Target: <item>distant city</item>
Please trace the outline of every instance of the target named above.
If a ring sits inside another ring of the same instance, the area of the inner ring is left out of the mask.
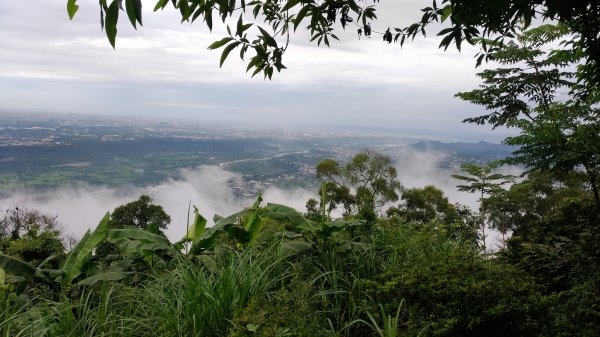
[[[445,153],[447,159],[438,164],[446,168],[458,167],[461,162],[484,162],[509,156],[511,148],[503,145],[484,142],[442,142],[433,138],[412,136],[390,130],[335,127],[289,127],[233,125],[185,120],[179,121],[122,118],[72,114],[32,114],[0,112],[0,195],[7,195],[16,190],[41,190],[79,182],[116,188],[131,184],[138,186],[151,186],[167,179],[181,178],[181,169],[211,165],[240,174],[243,180],[229,182],[237,196],[246,197],[255,194],[257,190],[272,186],[283,188],[316,188],[315,165],[323,159],[332,158],[343,161],[362,149],[369,148],[399,158],[403,151],[436,151]]]

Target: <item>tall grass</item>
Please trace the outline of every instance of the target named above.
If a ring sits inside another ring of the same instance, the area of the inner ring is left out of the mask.
[[[131,329],[134,309],[119,293],[119,286],[104,286],[97,288],[86,288],[81,291],[80,295],[73,298],[63,294],[59,300],[53,300],[35,297],[24,303],[20,303],[18,309],[14,311],[15,307],[4,307],[4,319],[0,324],[0,330],[3,336],[25,336],[29,337],[38,336],[64,336],[68,337],[103,336],[129,336]]]
[[[193,257],[180,256],[155,268],[138,283],[117,282],[85,288],[73,288],[70,293],[47,299],[36,297],[29,301],[16,297],[6,298],[0,308],[3,320],[0,324],[1,337],[14,336],[115,336],[132,337],[151,336],[172,337],[218,336],[239,337],[262,336],[344,336],[348,337],[442,335],[462,331],[478,334],[484,328],[502,326],[499,322],[520,312],[521,302],[511,300],[516,287],[507,281],[517,274],[503,267],[492,267],[498,262],[482,259],[469,244],[450,240],[439,233],[401,226],[374,229],[371,244],[362,249],[339,250],[335,245],[317,245],[301,254],[281,257],[276,239],[259,241],[242,250],[217,247],[207,255]],[[497,290],[503,301],[495,301],[487,295],[491,289]],[[524,298],[530,294],[526,288],[519,297]],[[493,280],[503,280],[501,285]]]
[[[286,266],[277,257],[275,246],[263,250],[251,249],[243,251],[223,251],[215,258],[220,267],[211,271],[203,264],[184,258],[177,259],[173,270],[158,276],[140,289],[131,289],[130,298],[136,309],[138,325],[133,335],[142,336],[154,335],[159,336],[225,336],[232,325],[232,319],[241,313],[253,296],[264,296],[278,288],[287,276]]]

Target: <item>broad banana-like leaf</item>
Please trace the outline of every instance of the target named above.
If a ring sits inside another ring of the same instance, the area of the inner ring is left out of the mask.
[[[360,242],[348,241],[343,241],[345,242],[340,242],[336,248],[336,251],[340,252],[355,251],[364,251],[368,250],[371,246],[369,244]]]
[[[13,275],[27,280],[31,279],[35,275],[36,269],[27,263],[15,258],[2,254],[0,254],[0,268],[7,274]]]
[[[215,224],[213,227],[222,228],[229,225],[241,225],[243,221],[243,219],[247,218],[251,211],[252,210],[242,210],[226,217],[219,217],[219,219]]]
[[[216,244],[216,240],[219,236],[225,232],[224,228],[221,226],[217,226],[215,225],[205,231],[203,235],[197,238],[193,243],[188,254],[193,255],[198,254],[205,250],[211,249]]]
[[[207,219],[202,216],[199,212],[197,207],[195,205],[194,208],[194,220],[187,234],[187,239],[192,240],[194,240],[205,232],[207,221]]]
[[[173,255],[179,252],[167,238],[151,233],[147,231],[135,228],[125,228],[123,229],[109,229],[106,236],[106,241],[112,243],[129,252],[136,251],[165,251],[168,253]]]
[[[110,281],[116,281],[121,280],[128,276],[131,273],[120,271],[114,271],[112,272],[107,272],[95,274],[91,276],[84,279],[77,283],[79,285],[86,285],[90,286],[95,284],[99,282]]]
[[[266,207],[263,215],[268,218],[278,221],[289,221],[294,227],[303,231],[306,231],[314,234],[316,230],[314,225],[300,213],[294,209],[290,207],[284,205],[269,203]]]
[[[279,248],[279,253],[281,257],[287,257],[301,253],[312,248],[313,244],[308,242],[302,241],[291,241],[287,242],[282,242]]]
[[[95,247],[106,238],[108,227],[108,223],[111,215],[107,212],[96,228],[93,233],[88,230],[82,239],[70,253],[62,266],[63,276],[61,283],[64,286],[69,284],[81,274],[82,268],[86,262],[88,262]]]
[[[197,207],[193,205],[194,209],[194,220],[185,236],[181,240],[176,243],[176,245],[186,242],[194,241],[195,240],[203,235],[206,229],[207,220],[200,214]]]
[[[256,199],[254,205],[253,203],[252,209],[253,209],[257,210],[260,206],[260,204],[263,200],[262,196],[262,192],[260,191],[259,191]]]
[[[263,218],[259,215],[257,210],[253,210],[245,220],[244,225],[245,230],[249,233],[247,241],[239,243],[248,244],[253,242],[257,239],[260,234],[261,230],[262,230]]]
[[[258,213],[258,209],[254,209],[252,208],[235,213],[218,221],[213,228],[218,229],[222,229],[222,231],[226,232],[239,243],[243,245],[246,245],[255,240],[258,236],[262,228],[263,219]]]
[[[251,231],[246,230],[243,225],[245,222],[248,223],[250,228],[255,230],[255,233],[260,232],[255,228],[257,227],[256,223],[261,221],[261,219],[251,218],[251,215],[255,210],[244,210],[225,217],[218,217],[219,220],[216,222],[214,226],[206,230],[203,235],[196,238],[193,243],[189,253],[193,255],[212,248],[216,244],[216,240],[221,234],[225,233],[239,243],[246,244],[252,241]]]
[[[322,223],[319,231],[322,235],[329,236],[333,234],[333,233],[342,231],[348,227],[348,223],[345,220],[341,219],[336,219],[336,220],[329,222]]]
[[[288,239],[296,239],[304,236],[302,234],[290,231],[286,231],[281,233],[281,236]]]

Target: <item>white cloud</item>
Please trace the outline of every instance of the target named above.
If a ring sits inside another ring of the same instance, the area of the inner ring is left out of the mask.
[[[197,206],[201,214],[207,218],[211,225],[214,214],[226,216],[253,204],[254,199],[240,199],[235,197],[228,182],[241,180],[240,175],[212,166],[202,166],[195,169],[183,169],[179,180],[170,179],[154,187],[144,188],[129,186],[117,189],[79,184],[61,187],[45,193],[34,193],[27,191],[20,191],[0,201],[0,214],[4,214],[4,209],[13,205],[22,205],[58,216],[58,220],[63,226],[66,232],[80,238],[87,229],[94,228],[107,211],[111,212],[115,207],[135,200],[142,194],[147,194],[153,198],[155,204],[161,205],[172,220],[165,234],[172,240],[177,240],[185,234],[189,204]],[[273,187],[265,190],[263,196],[264,201],[289,205],[303,212],[306,200],[313,196],[310,192],[303,189],[284,190]]]
[[[343,41],[333,43],[332,48],[318,47],[310,43],[308,33],[301,28],[294,36],[284,61],[289,69],[275,76],[271,83],[258,76],[252,79],[245,72],[245,65],[233,52],[222,68],[218,67],[220,51],[207,51],[207,46],[224,35],[224,27],[218,24],[211,35],[201,22],[181,24],[178,13],[171,8],[153,14],[154,1],[144,1],[144,26],[134,31],[125,16],[121,16],[116,50],[112,49],[99,26],[99,11],[96,3],[81,2],[79,11],[72,22],[68,20],[64,0],[0,2],[0,89],[0,109],[12,109],[55,112],[105,113],[139,115],[205,116],[203,111],[194,112],[193,105],[214,106],[210,115],[216,119],[244,120],[246,108],[256,108],[263,112],[252,116],[253,119],[270,119],[274,117],[285,122],[311,122],[377,125],[447,125],[448,119],[457,123],[473,110],[452,97],[455,92],[476,86],[473,49],[465,48],[462,55],[452,49],[444,53],[436,47],[440,38],[417,39],[401,48],[396,44],[388,45],[375,33],[371,39],[357,39],[355,26],[349,26],[346,31],[337,31]],[[379,26],[401,26],[419,19],[422,2],[414,0],[398,2],[387,0],[379,5]],[[149,89],[155,92],[178,91],[177,95],[150,96]],[[222,106],[241,106],[244,110],[220,112]],[[35,99],[23,92],[23,86],[36,91]],[[148,99],[165,105],[148,108]]]

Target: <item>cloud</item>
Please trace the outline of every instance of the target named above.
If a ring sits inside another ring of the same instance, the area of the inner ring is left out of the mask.
[[[475,210],[478,208],[478,197],[469,193],[459,192],[456,187],[459,182],[452,178],[450,174],[458,174],[459,170],[446,169],[440,168],[440,164],[449,158],[449,154],[436,151],[417,151],[407,147],[404,151],[394,156],[395,165],[398,172],[398,177],[405,188],[421,188],[428,185],[433,185],[442,190],[452,203],[458,202]]]
[[[211,225],[214,214],[225,216],[251,206],[254,202],[253,198],[237,198],[231,186],[242,183],[242,176],[215,166],[201,166],[196,168],[181,169],[179,179],[169,179],[155,186],[144,188],[131,185],[116,189],[88,185],[81,183],[75,183],[43,193],[33,193],[29,191],[19,191],[0,201],[0,212],[13,205],[22,205],[54,215],[58,215],[58,220],[64,227],[66,232],[80,238],[87,229],[94,228],[107,211],[112,211],[115,207],[135,200],[142,194],[148,194],[154,199],[154,203],[162,206],[172,219],[166,234],[172,240],[177,240],[185,234],[189,204],[197,206],[201,214],[207,218]],[[448,158],[448,154],[432,151],[418,152],[407,147],[402,151],[392,155],[399,179],[405,187],[412,188],[433,185],[441,189],[452,203],[460,203],[474,210],[478,210],[478,197],[470,193],[460,192],[455,188],[459,182],[449,176],[459,171],[440,168],[440,164]],[[319,198],[315,191],[310,191],[302,188],[288,189],[269,187],[263,191],[264,203],[282,203],[304,213],[306,201],[310,198]],[[488,230],[488,245],[493,246],[499,243],[500,234]],[[515,167],[504,167],[501,173],[517,175],[522,171]]]
[[[460,168],[441,168],[440,164],[446,160],[451,159],[449,154],[436,151],[416,151],[406,147],[404,151],[393,156],[398,173],[398,177],[405,188],[421,188],[429,185],[433,185],[443,191],[451,203],[458,203],[468,206],[473,212],[477,212],[479,208],[479,197],[476,193],[461,192],[455,187],[462,182],[451,177],[452,174],[460,174]],[[500,233],[494,230],[486,229],[486,246],[490,249],[496,249],[502,246],[502,237]],[[497,172],[507,175],[519,176],[523,171],[523,169],[515,166],[502,166]],[[504,188],[510,188],[510,185],[504,185]]]
[[[269,82],[259,77],[252,79],[245,72],[246,65],[233,52],[223,67],[219,68],[220,51],[208,51],[207,45],[225,35],[224,25],[216,25],[212,35],[202,23],[182,24],[176,10],[170,8],[153,14],[154,1],[144,1],[144,26],[136,31],[131,28],[125,16],[121,17],[116,50],[111,48],[99,26],[97,3],[82,3],[74,21],[68,20],[63,0],[40,1],[5,1],[0,3],[0,38],[3,42],[0,54],[0,108],[27,111],[93,113],[212,118],[220,120],[265,120],[298,123],[340,123],[357,125],[446,127],[452,121],[455,127],[461,127],[459,121],[475,111],[453,97],[455,92],[474,87],[478,82],[474,75],[473,49],[465,46],[461,54],[454,50],[444,52],[438,49],[439,37],[419,38],[401,48],[398,44],[387,45],[376,33],[372,38],[357,39],[355,25],[337,32],[343,41],[333,43],[331,48],[315,46],[304,29],[299,29],[292,38],[284,63],[288,68]],[[384,1],[379,5],[377,26],[401,26],[419,19],[422,1]],[[237,106],[241,109],[222,109]]]
[[[172,220],[166,232],[167,236],[172,240],[177,240],[185,234],[189,204],[197,206],[201,214],[207,218],[212,225],[212,217],[216,214],[224,216],[229,215],[253,204],[254,199],[240,199],[235,197],[229,183],[241,181],[241,176],[214,166],[202,166],[197,168],[181,170],[181,179],[170,179],[156,186],[145,188],[126,186],[120,189],[112,189],[84,184],[74,184],[55,189],[46,193],[34,193],[27,191],[20,191],[0,201],[0,212],[4,213],[4,209],[16,205],[21,205],[57,216],[66,232],[80,238],[87,229],[94,228],[107,211],[112,211],[115,207],[135,200],[142,194],[149,194],[153,199],[155,204],[161,205]],[[275,187],[264,190],[263,197],[265,202],[282,203],[303,211],[306,200],[313,196],[309,191],[302,189],[284,190]]]

